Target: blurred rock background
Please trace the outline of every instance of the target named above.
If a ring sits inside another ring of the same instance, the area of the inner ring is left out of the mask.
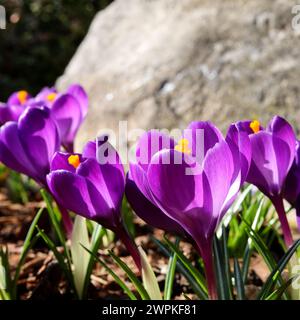
[[[183,127],[191,120],[211,120],[224,129],[233,121],[244,118],[257,118],[265,124],[275,113],[284,116],[300,130],[300,33],[292,29],[292,8],[297,2],[292,0],[115,0],[107,7],[96,14],[90,27],[87,32],[88,21],[100,7],[94,7],[90,1],[50,1],[65,4],[70,10],[58,24],[64,26],[55,33],[53,42],[48,42],[46,48],[29,46],[26,50],[41,50],[51,56],[47,65],[33,54],[26,56],[33,60],[26,70],[26,77],[33,77],[34,81],[30,85],[35,89],[36,83],[43,85],[54,80],[46,73],[63,73],[57,82],[58,89],[63,89],[72,82],[80,82],[88,91],[90,98],[90,111],[80,133],[77,145],[82,145],[86,140],[94,137],[100,129],[106,128],[117,129],[119,120],[128,120],[128,128],[164,128]],[[37,35],[31,31],[27,34],[34,39],[40,39],[41,30],[48,30],[45,26],[36,28]],[[80,3],[89,3],[89,10],[80,10]],[[86,31],[87,33],[71,60],[71,56]],[[18,47],[16,38],[14,50],[25,50]],[[67,66],[64,72],[62,66],[64,61]],[[73,14],[76,7],[79,11],[78,15]],[[64,49],[66,43],[73,49]],[[58,36],[62,42],[56,41]],[[56,28],[54,23],[50,28]]]

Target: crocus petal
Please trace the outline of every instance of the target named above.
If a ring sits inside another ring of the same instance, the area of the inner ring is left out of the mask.
[[[77,132],[82,121],[82,116],[80,106],[78,102],[72,95],[68,94],[64,94],[55,100],[51,109],[51,113],[56,122],[58,126],[61,139],[63,144],[66,145],[72,144],[75,138]]]
[[[251,125],[250,127],[252,121],[250,120],[246,120],[244,121],[239,121],[235,123],[236,126],[239,131],[241,131],[245,132],[249,135],[254,134],[253,130],[251,129]],[[260,127],[260,131],[264,130],[264,129],[260,124],[259,129]]]
[[[86,115],[88,110],[88,97],[83,87],[77,84],[74,84],[68,87],[67,93],[68,93],[74,96],[78,101],[80,105],[81,110],[82,118],[85,118]]]
[[[175,141],[171,138],[158,130],[150,130],[142,135],[139,140],[136,149],[136,159],[138,164],[146,171],[153,155],[159,151],[165,149],[173,149],[175,145]]]
[[[126,197],[132,208],[138,216],[148,224],[159,229],[161,229],[171,233],[175,233],[177,234],[184,235],[184,231],[180,225],[164,213],[155,205],[146,198],[139,189],[128,173],[126,181],[126,185],[125,190]]]
[[[90,181],[82,176],[63,170],[58,170],[50,173],[47,177],[48,186],[57,201],[64,207],[86,218],[96,221],[106,227],[110,227],[112,223],[111,218],[111,212],[109,207],[95,187]]]
[[[241,170],[241,185],[245,181],[250,167],[252,153],[251,148],[251,144],[250,139],[248,134],[244,131],[239,130],[236,124],[232,124],[229,128],[226,137],[226,141],[231,150],[233,156],[235,167],[233,178],[235,180]]]
[[[87,159],[79,165],[77,170],[77,174],[82,176],[89,180],[95,187],[95,188],[101,195],[109,208],[113,211],[119,211],[125,187],[125,178],[123,168],[120,164],[112,164],[108,163],[99,165],[96,159]],[[95,206],[97,205],[95,202]]]
[[[212,215],[210,227],[207,233],[211,235],[214,232],[217,225],[228,207],[228,202],[231,202],[234,197],[238,192],[240,185],[240,181],[238,180],[232,181],[235,167],[231,151],[225,140],[223,140],[215,145],[212,149],[209,150],[203,164],[203,168],[204,174],[208,182],[209,188],[210,189],[205,191],[212,196]],[[226,209],[223,209],[225,205]]]
[[[0,104],[0,125],[2,125],[9,121],[17,121],[21,114],[24,110],[21,106],[16,106],[14,105],[10,106],[6,104]]]
[[[272,133],[287,143],[290,149],[290,155],[291,153],[290,160],[290,165],[292,164],[294,157],[296,145],[296,137],[293,129],[291,125],[284,119],[278,116],[275,116],[270,123],[268,127],[267,131]]]
[[[217,143],[222,140],[223,140],[223,136],[219,129],[210,122],[206,121],[204,122],[200,121],[196,121],[190,123],[188,127],[184,130],[183,137],[187,139],[190,145],[192,151],[192,155],[197,158],[198,161],[202,162],[208,150],[212,148]]]
[[[297,141],[296,146],[296,152],[294,161],[285,181],[284,192],[284,198],[293,205],[295,205],[297,199],[300,194],[300,145],[299,141]]]
[[[120,157],[118,153],[112,145],[111,145],[108,140],[110,138],[106,135],[104,135],[99,137],[94,141],[89,141],[84,147],[83,152],[82,154],[84,158],[92,158],[97,160],[99,164],[104,164],[108,163],[113,164],[118,164],[122,169],[123,167]]]
[[[47,97],[51,94],[57,94],[57,90],[55,88],[51,87],[52,88],[46,87],[44,87],[37,95],[35,98],[36,101],[40,101],[47,102]]]
[[[178,151],[172,150],[162,150],[153,157],[148,170],[147,176],[151,190],[158,204],[165,214],[177,222],[193,237],[197,235],[201,235],[205,236],[206,232],[209,228],[212,214],[212,209],[211,196],[207,179],[203,180],[201,167],[194,159],[189,159],[181,164],[176,164],[173,159],[177,157]],[[171,163],[166,164],[169,158]],[[194,172],[194,174],[186,174],[190,173]]]
[[[56,152],[53,157],[51,163],[50,167],[50,171],[60,170],[64,170],[69,171],[74,173],[76,172],[76,168],[68,162],[71,155],[76,155],[79,157],[79,161],[81,164],[82,160],[82,156],[79,154],[73,154],[61,152]]]
[[[0,161],[10,168],[21,173],[28,175],[34,179],[39,180],[39,176],[31,160],[27,157],[27,153],[22,144],[19,137],[18,124],[15,122],[9,122],[0,128]]]
[[[82,156],[85,158],[92,158],[97,159],[97,146],[95,141],[90,141],[86,143],[83,149]]]
[[[13,105],[16,106],[21,106],[23,104],[19,99],[19,95],[20,91],[16,92],[15,92],[10,95],[7,101],[7,104],[11,106]],[[32,97],[26,92],[27,94],[26,99],[25,103],[26,102]]]
[[[279,195],[282,189],[284,181],[291,166],[291,158],[294,159],[294,154],[291,154],[290,146],[280,138],[268,132],[261,131],[250,136],[250,138],[252,149],[252,160],[248,176],[247,181],[255,185],[268,196],[272,196]]]
[[[46,175],[49,171],[50,167],[50,162],[55,152],[59,150],[60,144],[58,131],[55,123],[50,114],[50,110],[47,108],[32,108],[28,107],[24,112],[20,118],[18,124],[19,136],[23,146],[28,156],[36,171],[39,172],[40,176],[46,177]]]

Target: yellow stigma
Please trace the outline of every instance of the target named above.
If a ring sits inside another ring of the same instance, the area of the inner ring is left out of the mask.
[[[250,123],[250,127],[254,133],[256,133],[260,131],[260,122],[258,120],[254,120]]]
[[[74,167],[76,169],[80,164],[80,159],[78,155],[72,155],[68,157],[68,163]]]
[[[184,153],[190,154],[191,152],[191,151],[188,146],[189,142],[186,138],[184,138],[179,140],[177,145],[175,146],[175,150]]]
[[[22,90],[17,93],[17,97],[20,103],[23,104],[25,103],[28,97],[28,92],[24,90]]]
[[[46,98],[49,102],[52,102],[56,99],[57,93],[53,92],[51,93],[49,93]]]

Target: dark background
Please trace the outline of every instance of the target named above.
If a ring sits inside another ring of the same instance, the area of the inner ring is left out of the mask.
[[[7,22],[5,30],[0,30],[0,101],[5,101],[11,92],[18,90],[25,89],[35,95],[41,87],[53,85],[57,77],[62,74],[66,66],[80,43],[84,37],[93,18],[96,13],[110,4],[113,0],[0,0],[0,5],[4,6],[6,10],[6,16]]]

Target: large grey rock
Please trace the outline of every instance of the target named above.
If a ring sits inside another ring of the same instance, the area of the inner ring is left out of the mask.
[[[300,114],[300,35],[291,27],[292,16],[291,9],[295,2],[291,0],[117,0],[96,16],[87,35],[57,84],[62,89],[72,82],[81,82],[89,93],[91,104],[89,114],[79,134],[77,145],[82,145],[86,140],[94,137],[101,128],[117,129],[119,120],[128,120],[128,128],[162,128],[183,127],[190,121],[198,119],[213,121],[223,129],[231,122],[243,118],[257,118],[265,122],[274,114],[280,114],[297,124]]]

